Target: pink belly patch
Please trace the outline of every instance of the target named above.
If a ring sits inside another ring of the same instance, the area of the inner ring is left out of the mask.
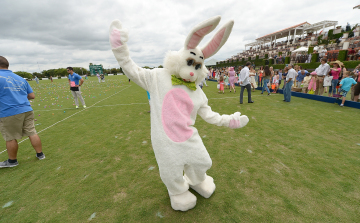
[[[185,90],[177,88],[171,90],[165,95],[162,107],[162,123],[166,134],[172,141],[177,142],[183,142],[189,139],[193,135],[193,130],[188,126],[192,125],[190,115],[194,107],[193,103],[191,99]]]

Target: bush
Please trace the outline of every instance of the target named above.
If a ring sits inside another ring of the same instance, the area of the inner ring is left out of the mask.
[[[328,40],[334,39],[333,36],[333,29],[330,29],[328,32]]]
[[[311,45],[308,49],[308,54],[312,54],[313,52],[314,47],[312,46]]]
[[[345,67],[348,68],[353,69],[358,65],[360,64],[360,61],[345,61],[343,62]]]
[[[290,62],[290,57],[286,56],[288,57],[285,57],[285,64],[289,64]]]
[[[312,53],[311,62],[312,63],[316,63],[318,59],[319,55],[318,53]]]
[[[340,50],[338,56],[338,60],[342,61],[346,61],[347,56],[347,52],[349,51],[346,50]]]
[[[268,58],[268,54],[265,54],[265,59]]]
[[[278,56],[282,56],[282,52],[278,52]]]
[[[274,59],[269,59],[269,66],[270,66],[274,64]]]

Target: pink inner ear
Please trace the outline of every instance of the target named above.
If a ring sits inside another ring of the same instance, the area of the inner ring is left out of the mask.
[[[212,25],[205,27],[195,32],[190,39],[187,45],[187,49],[192,49],[196,48],[196,47],[199,43],[201,39],[202,38],[207,34],[210,29],[211,29]]]
[[[224,35],[226,28],[224,28],[218,32],[209,43],[202,51],[205,59],[210,57],[219,47],[222,39]]]

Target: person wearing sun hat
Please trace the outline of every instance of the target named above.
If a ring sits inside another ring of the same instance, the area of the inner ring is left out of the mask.
[[[343,65],[343,63],[341,61],[337,60],[329,63],[331,64],[329,65],[334,65],[332,66],[334,67],[330,68],[330,72],[329,74],[333,77],[331,83],[331,85],[329,89],[329,93],[328,95],[329,97],[333,96],[336,92],[336,87],[338,83],[340,74],[341,72],[341,68]]]

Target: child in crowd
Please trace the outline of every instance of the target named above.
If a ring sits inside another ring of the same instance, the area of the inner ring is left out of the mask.
[[[225,87],[226,89],[230,89],[230,88],[229,85],[230,87],[229,81],[229,77],[226,73],[224,77]]]
[[[275,74],[273,78],[273,82],[272,83],[275,87],[273,90],[274,95],[276,92],[277,94],[277,90],[279,86],[279,75],[278,71],[275,71]]]
[[[345,102],[346,96],[352,85],[358,84],[357,83],[354,79],[349,77],[350,73],[349,71],[345,71],[343,74],[343,77],[340,83],[340,92],[342,95],[342,104],[341,102],[340,106],[343,107]]]
[[[308,89],[310,82],[312,78],[310,74],[311,73],[307,73],[305,77],[304,78],[303,82],[302,93],[308,93]]]
[[[224,95],[224,78],[222,74],[219,79],[220,88],[219,89],[219,93],[222,91]]]
[[[316,71],[313,71],[311,74],[311,78],[308,88],[308,90],[314,92],[316,89],[316,78],[317,74]]]
[[[324,79],[323,85],[324,87],[324,93],[327,93],[328,91],[328,87],[330,87],[332,86],[332,82],[333,76],[327,75],[326,75]],[[333,90],[330,88],[329,91],[329,98],[331,93],[330,90]]]

